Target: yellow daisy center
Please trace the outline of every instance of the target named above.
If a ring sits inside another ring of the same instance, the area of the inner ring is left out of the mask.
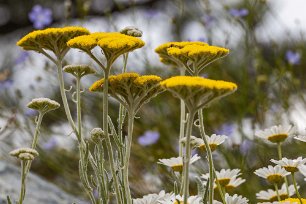
[[[209,146],[211,150],[211,152],[215,151],[216,150],[218,145],[213,143],[214,144],[209,144]],[[200,145],[199,148],[201,150],[204,152],[206,152],[206,148],[204,143],[203,145]]]
[[[219,183],[221,186],[225,186],[229,184],[230,180],[230,178],[224,178],[220,179],[217,179]]]
[[[274,134],[276,135],[272,135],[268,137],[268,140],[273,143],[279,143],[284,141],[288,136],[288,134]]]
[[[284,169],[289,172],[293,173],[298,171],[298,168],[293,166],[284,166]]]
[[[274,175],[269,175],[267,178],[267,180],[271,183],[279,183],[281,180],[282,182],[283,176],[279,174],[272,174]]]
[[[178,165],[171,166],[172,170],[178,172],[182,172],[183,170],[183,165],[180,164]]]

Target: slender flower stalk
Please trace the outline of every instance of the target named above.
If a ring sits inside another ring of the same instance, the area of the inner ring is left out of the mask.
[[[25,196],[26,188],[26,183],[25,183],[27,175],[27,161],[23,160],[21,162],[21,186],[19,200],[18,204],[22,204],[24,200]]]
[[[279,160],[282,160],[282,151],[281,144],[283,143],[279,142],[277,144],[277,148]],[[287,177],[284,177],[284,180],[286,187],[287,194],[290,196],[289,191],[289,186],[288,182]]]
[[[296,180],[294,174],[294,172],[291,172],[292,179],[295,190],[297,195],[300,202],[300,204],[302,204],[303,203],[301,197],[300,193],[299,193]]]
[[[205,133],[204,122],[203,115],[203,111],[201,108],[198,112],[198,116],[200,121],[200,133],[202,138],[204,142],[207,153],[208,160],[209,164],[209,200],[209,204],[212,204],[214,199],[213,200],[214,196],[214,166],[213,162],[212,153],[210,146],[207,139],[207,135]],[[222,195],[222,194],[224,195],[225,194],[221,192],[220,190],[221,196],[223,200],[224,198]],[[218,188],[219,190],[221,189],[219,188]]]
[[[277,195],[277,198],[279,202],[281,201],[278,188],[277,183],[274,183],[275,191]]]

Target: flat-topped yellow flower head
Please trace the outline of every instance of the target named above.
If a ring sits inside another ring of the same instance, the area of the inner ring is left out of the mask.
[[[34,31],[28,34],[18,41],[17,44],[19,46],[26,50],[32,50],[38,52],[42,52],[42,50],[47,50],[51,51],[57,55],[63,57],[67,52],[69,48],[66,44],[69,40],[75,37],[84,35],[88,35],[90,32],[86,29],[82,27],[75,27],[71,26],[73,27],[53,28],[46,28],[48,29]]]
[[[136,113],[142,105],[146,103],[152,98],[154,97],[163,90],[160,85],[162,79],[158,76],[154,75],[147,75],[141,76],[136,73],[125,73],[117,75],[113,75],[109,77],[109,94],[119,101],[123,105],[129,110],[133,109]],[[103,91],[104,78],[95,82],[89,89],[91,91]]]
[[[192,75],[197,76],[207,65],[216,60],[225,56],[229,53],[229,50],[225,48],[215,46],[211,46],[205,43],[201,42],[173,42],[169,43],[166,43],[160,46],[155,50],[159,55],[162,62],[166,64],[174,64],[178,66],[184,67]]]
[[[143,47],[145,43],[140,39],[136,37],[126,35],[116,32],[110,33],[103,32],[99,33],[94,33],[90,35],[86,36],[82,36],[72,39],[66,44],[70,47],[80,49],[86,52],[90,51],[92,49],[97,46],[98,46],[102,49],[104,54],[106,58],[112,62],[115,61],[116,58],[125,53],[130,52],[138,48],[139,48]]]
[[[299,204],[300,202],[300,200],[297,198],[289,198],[280,202],[281,203],[285,203],[290,204],[288,203],[292,204],[290,203],[295,204]],[[306,199],[302,198],[301,200],[302,200],[302,204],[306,204]]]
[[[165,80],[161,82],[161,86],[165,89],[171,92],[176,96],[184,100],[189,111],[195,111],[199,109],[207,106],[218,99],[219,99],[236,91],[237,87],[235,83],[217,80],[213,80],[200,77],[190,76],[176,76]]]
[[[171,48],[182,48],[188,45],[199,45],[206,46],[209,44],[202,42],[169,42],[165,43],[156,48],[155,51],[160,57],[161,62],[162,62],[165,64],[172,65],[181,66],[181,62],[177,60],[177,59],[172,56],[171,57],[168,53],[168,49]]]

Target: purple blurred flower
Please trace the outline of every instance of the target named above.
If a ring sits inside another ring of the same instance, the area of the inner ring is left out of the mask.
[[[15,60],[15,63],[16,65],[24,62],[25,60],[26,62],[26,59],[30,56],[29,52],[22,51]]]
[[[234,16],[232,17],[238,17],[236,18],[243,17],[244,17],[248,15],[249,13],[248,9],[243,8],[241,9],[230,9],[229,11],[230,15]]]
[[[6,79],[2,81],[0,79],[0,91],[6,89],[10,88],[13,84],[13,80],[11,79]]]
[[[38,111],[28,108],[27,108],[25,112],[24,111],[25,116],[29,117],[33,117],[38,115]]]
[[[51,24],[52,20],[52,13],[51,9],[47,8],[44,8],[40,5],[35,5],[32,9],[28,16],[30,20],[33,24],[33,27],[37,29],[41,29]]]
[[[231,136],[234,130],[234,125],[230,123],[226,123],[222,125],[220,129],[219,129],[214,132],[218,135],[224,135]]]
[[[201,18],[205,26],[208,27],[212,25],[215,20],[216,20],[214,16],[208,15],[203,15],[203,17]]]
[[[47,142],[42,145],[42,148],[45,150],[50,150],[54,149],[57,145],[58,143],[55,137],[50,137]]]
[[[301,56],[300,53],[291,51],[292,50],[288,50],[286,53],[286,57],[285,55],[287,62],[288,60],[288,63],[292,65],[296,65],[300,63]]]
[[[159,132],[155,131],[146,131],[143,135],[138,138],[138,143],[143,146],[146,146],[154,144],[158,141],[160,136]]]
[[[251,141],[246,139],[244,140],[243,141],[241,145],[240,144],[240,149],[239,149],[242,154],[245,155],[249,152],[253,145]]]

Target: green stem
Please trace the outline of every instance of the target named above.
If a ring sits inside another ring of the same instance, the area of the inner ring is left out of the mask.
[[[124,181],[124,185],[127,199],[127,203],[130,204],[132,203],[131,195],[130,190],[129,184],[128,173],[129,164],[130,154],[132,142],[133,125],[134,121],[134,114],[132,110],[129,110],[128,113],[128,136],[126,142],[126,147],[124,163],[124,169],[123,173]]]
[[[211,204],[213,203],[214,193],[214,166],[213,161],[212,154],[205,132],[204,124],[203,113],[202,109],[201,108],[198,112],[198,116],[200,121],[200,133],[205,145],[206,150],[209,163],[209,189],[210,187],[209,194],[209,204]]]
[[[65,112],[69,123],[75,133],[77,137],[79,142],[81,142],[81,138],[79,134],[76,126],[72,118],[68,103],[65,91],[64,82],[64,80],[62,70],[62,63],[59,59],[57,62],[57,69],[58,77],[60,88],[60,92],[62,99],[64,107]]]
[[[117,202],[119,204],[121,204],[122,203],[120,195],[119,183],[117,177],[115,168],[115,164],[113,156],[113,152],[111,143],[110,138],[108,132],[108,80],[110,68],[110,66],[108,66],[104,73],[103,93],[103,129],[106,140],[106,149],[108,154],[112,176],[114,183],[116,195],[115,194]]]
[[[277,143],[277,148],[279,160],[282,160],[282,152],[281,143],[279,143],[281,142]],[[284,179],[286,188],[286,190],[288,197],[290,197],[289,188],[287,177],[285,175]]]
[[[186,107],[184,102],[181,98],[180,103],[180,124],[179,141],[179,156],[182,157],[183,153],[183,146],[181,142],[180,142],[183,137],[184,137],[185,133],[185,129],[186,115]],[[185,69],[181,68],[180,70],[180,74],[181,76],[185,75]]]
[[[35,149],[37,145],[38,141],[39,132],[41,124],[44,114],[45,113],[41,113],[40,111],[38,118],[37,123],[36,121],[36,126],[34,135],[31,147],[33,149]]]
[[[26,182],[25,184],[27,173],[27,162],[23,160],[21,162],[21,187],[19,200],[18,204],[22,204],[25,197],[26,187]]]
[[[276,183],[274,183],[274,185],[277,196],[279,203],[281,201],[279,193],[278,187]]]
[[[76,79],[77,79],[76,82],[76,89],[77,105],[77,121],[79,137],[82,138],[82,131],[81,114],[81,92],[80,81],[81,77],[79,76],[77,76]]]
[[[302,204],[303,203],[299,192],[297,187],[297,183],[293,172],[291,173],[292,179],[296,193],[300,202],[300,204]]]
[[[183,186],[184,184],[184,189],[183,193],[184,197],[184,203],[187,203],[188,198],[189,194],[189,169],[191,153],[190,143],[190,139],[192,132],[193,121],[194,119],[195,113],[194,111],[190,111],[188,117],[187,125],[186,130],[186,136],[185,134],[186,140],[186,146],[185,157],[183,158],[184,166],[183,179],[184,181]]]

